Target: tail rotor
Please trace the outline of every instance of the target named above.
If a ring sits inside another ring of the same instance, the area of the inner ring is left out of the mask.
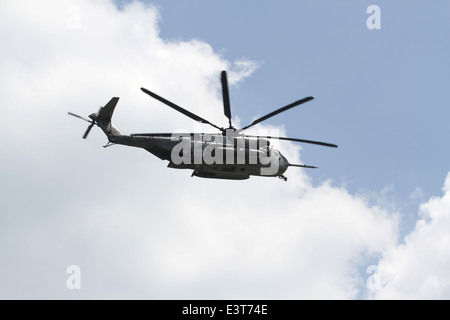
[[[88,136],[93,127],[97,124],[96,119],[98,112],[96,115],[95,113],[90,115],[91,120],[88,119],[79,115],[69,112],[68,113],[68,114],[75,117],[90,123],[90,124],[85,132],[83,136],[83,139],[86,139]]]

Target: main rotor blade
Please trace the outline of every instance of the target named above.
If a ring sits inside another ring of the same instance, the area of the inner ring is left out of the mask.
[[[324,142],[308,140],[303,139],[291,138],[284,137],[266,136],[262,136],[244,135],[247,137],[251,137],[265,139],[276,139],[290,141],[305,143],[314,144],[324,146],[337,148],[338,146],[335,144],[328,143]]]
[[[229,94],[228,86],[227,77],[226,71],[222,71],[221,75],[222,85],[222,92],[224,109],[224,113],[225,115],[228,119],[230,128],[232,128],[231,116],[231,112]]]
[[[142,91],[147,94],[172,108],[196,121],[198,121],[202,123],[206,123],[220,130],[224,130],[221,128],[212,123],[205,119],[200,117],[197,115],[177,105],[170,101],[169,101],[162,97],[144,88],[141,88]]]
[[[312,96],[308,96],[310,97],[307,97],[292,103],[286,106],[276,110],[262,117],[257,119],[254,121],[249,125],[241,129],[244,130],[265,120],[276,115],[289,109],[314,99]]]
[[[83,134],[83,139],[86,139],[89,134],[95,123],[93,121],[89,127],[88,125],[88,127],[84,135]]]
[[[88,122],[91,123],[93,123],[91,122],[93,121],[88,119],[73,113],[69,112],[67,113],[72,116],[73,116]]]

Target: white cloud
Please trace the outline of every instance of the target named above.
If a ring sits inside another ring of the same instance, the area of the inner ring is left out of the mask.
[[[420,187],[416,187],[412,193],[410,194],[409,198],[411,202],[422,202],[424,198],[424,192]]]
[[[202,40],[170,41],[160,38],[158,29],[159,13],[155,7],[137,3],[129,4],[121,12],[109,1],[3,1],[0,5],[0,30],[2,39],[8,39],[6,49],[0,52],[1,117],[4,121],[0,129],[6,141],[2,149],[2,214],[0,218],[0,246],[4,259],[0,267],[0,298],[192,298],[212,299],[243,298],[355,298],[365,293],[365,267],[397,244],[398,215],[374,205],[329,182],[313,187],[305,169],[289,168],[287,182],[257,177],[243,182],[206,180],[190,177],[190,172],[167,169],[166,163],[141,150],[119,146],[103,149],[106,140],[102,132],[94,129],[87,141],[80,139],[87,125],[67,115],[67,110],[87,116],[114,96],[121,96],[113,121],[125,132],[169,132],[178,128],[193,128],[192,121],[140,92],[139,87],[146,87],[219,125],[226,125],[220,94],[220,70],[231,69],[231,82],[237,83],[248,76],[260,65],[245,58],[232,64]],[[70,291],[65,286],[67,265],[80,265],[82,273],[82,291]],[[424,226],[437,228],[432,222],[440,218],[428,212],[439,212],[441,198],[423,206]],[[301,163],[299,145],[279,141],[279,149],[293,163]],[[79,27],[73,28],[73,12],[79,12]],[[428,277],[428,287],[432,287],[442,274],[434,273],[438,278]],[[413,243],[414,233],[405,244]]]
[[[414,229],[405,239],[404,243],[397,246],[388,251],[379,263],[381,288],[373,292],[373,297],[384,299],[448,299],[450,295],[450,277],[448,273],[448,268],[450,264],[450,254],[448,248],[450,244],[450,172],[445,181],[443,189],[444,195],[440,197],[434,197],[420,206],[420,217]]]
[[[237,82],[241,81],[248,77],[258,68],[262,65],[262,63],[247,59],[241,59],[234,62],[233,69],[232,69],[228,78],[230,84],[233,84]]]

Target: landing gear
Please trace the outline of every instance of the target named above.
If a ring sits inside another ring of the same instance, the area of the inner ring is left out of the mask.
[[[283,176],[285,175],[281,175],[279,176],[278,177],[278,178],[283,179],[285,181],[287,181],[287,177]]]
[[[105,148],[115,145],[115,143],[110,141],[109,140],[107,144],[103,146]]]

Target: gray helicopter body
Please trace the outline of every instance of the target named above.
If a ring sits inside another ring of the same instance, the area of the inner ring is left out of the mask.
[[[260,176],[277,177],[288,180],[283,174],[290,166],[308,168],[317,168],[312,166],[292,164],[276,149],[270,147],[270,139],[276,139],[308,143],[332,147],[337,147],[336,145],[317,141],[280,137],[243,135],[242,131],[277,114],[303,103],[313,99],[313,97],[308,97],[290,104],[254,121],[250,125],[238,130],[232,127],[226,73],[222,71],[222,86],[224,102],[224,113],[228,117],[230,126],[226,129],[217,126],[146,89],[141,88],[144,92],[174,109],[199,122],[209,124],[222,132],[216,134],[204,133],[147,133],[126,135],[112,123],[112,116],[117,105],[119,98],[114,96],[98,113],[94,113],[89,116],[90,120],[69,112],[69,114],[91,123],[83,137],[86,138],[95,124],[102,129],[108,138],[108,143],[105,147],[117,144],[141,148],[151,153],[161,159],[169,161],[168,167],[178,169],[193,169],[192,175],[197,177],[236,180],[242,180],[247,179],[251,176]]]

